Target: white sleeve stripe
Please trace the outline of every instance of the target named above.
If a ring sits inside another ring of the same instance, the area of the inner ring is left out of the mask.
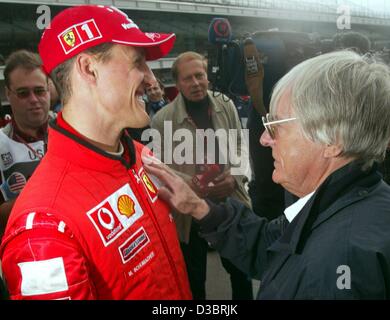
[[[36,213],[34,212],[30,213],[29,213],[26,220],[26,230],[28,230],[32,229],[34,218]]]
[[[53,259],[19,263],[18,265],[20,269],[22,278],[21,287],[21,292],[23,296],[28,296],[52,293],[66,291],[68,290],[68,285],[65,272],[64,262],[62,257],[58,257]]]

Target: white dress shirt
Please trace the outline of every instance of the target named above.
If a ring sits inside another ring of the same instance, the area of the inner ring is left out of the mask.
[[[313,192],[301,198],[291,205],[284,210],[284,213],[288,221],[291,223],[296,216],[310,199],[315,192],[314,190]]]

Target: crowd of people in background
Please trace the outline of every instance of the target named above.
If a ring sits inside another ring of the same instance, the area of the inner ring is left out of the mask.
[[[223,267],[230,274],[233,300],[253,300],[251,279],[261,279],[260,299],[350,299],[390,298],[390,236],[389,232],[390,188],[383,181],[390,183],[390,161],[387,149],[390,137],[390,70],[386,65],[386,51],[374,53],[369,38],[356,32],[338,33],[332,40],[332,45],[313,57],[300,56],[267,88],[263,86],[264,72],[246,80],[250,96],[230,97],[210,91],[206,58],[200,53],[190,51],[182,53],[173,62],[172,73],[177,95],[169,99],[162,81],[154,76],[145,61],[164,57],[173,48],[175,35],[158,33],[160,42],[155,42],[120,10],[103,6],[80,6],[66,9],[56,17],[40,40],[39,53],[23,50],[13,51],[4,62],[5,93],[12,112],[11,119],[0,130],[0,274],[4,275],[5,285],[0,280],[0,295],[17,299],[206,299],[207,254],[210,246],[218,250]],[[249,128],[249,142],[238,134],[237,154],[250,154],[250,174],[234,175],[232,161],[220,157],[221,140],[210,150],[207,137],[203,137],[203,163],[162,163],[153,157],[147,146],[160,151],[161,161],[183,142],[174,139],[167,145],[153,146],[153,136],[145,133],[155,129],[164,142],[167,122],[173,132],[185,129],[193,135],[192,157],[201,152],[195,147],[199,129],[213,131]],[[86,40],[73,38],[68,29],[83,22],[87,29],[93,17],[103,35]],[[337,284],[337,266],[346,265],[352,270],[352,290],[341,290]],[[73,51],[71,41],[81,41],[78,49]]]

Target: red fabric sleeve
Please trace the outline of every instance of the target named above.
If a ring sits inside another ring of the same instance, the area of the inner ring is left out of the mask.
[[[96,299],[94,287],[89,278],[89,269],[87,261],[82,252],[77,242],[73,239],[67,233],[59,231],[53,227],[35,227],[30,230],[24,230],[8,241],[3,249],[2,260],[3,275],[7,285],[11,299]]]

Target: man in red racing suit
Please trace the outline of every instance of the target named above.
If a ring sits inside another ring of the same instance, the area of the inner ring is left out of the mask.
[[[69,26],[82,26],[81,31],[89,28],[92,38],[97,31],[109,43],[108,37],[128,35],[128,29],[137,34],[133,37],[146,49],[141,49],[114,44],[102,51],[105,59],[99,59],[92,53],[76,55],[69,73],[71,91],[64,93],[64,108],[49,130],[48,152],[19,197],[10,216],[0,251],[3,272],[11,299],[192,299],[184,263],[176,235],[175,225],[167,207],[158,197],[158,181],[145,173],[140,156],[143,146],[133,141],[126,132],[126,127],[144,126],[147,118],[142,102],[134,100],[154,76],[145,63],[144,52],[146,58],[155,58],[163,55],[172,48],[173,42],[169,35],[159,35],[160,43],[154,43],[139,30],[132,30],[134,23],[118,10],[112,7],[94,6],[81,6],[65,10],[61,15],[62,19],[53,20],[51,29],[46,30],[40,42],[40,53],[47,73],[70,57],[54,50],[63,50],[51,43],[46,49],[47,42],[65,37],[71,39]],[[121,100],[121,94],[126,86],[112,88],[119,104],[106,103],[114,98],[101,90],[100,86],[118,78],[123,82],[122,76],[131,78],[128,85],[130,100],[127,95]],[[107,35],[104,23],[108,21],[123,27],[115,34]],[[77,38],[81,33],[72,33],[83,50],[94,45],[93,39],[88,42]],[[172,42],[165,48],[160,47],[163,40]],[[53,56],[49,59],[45,52],[49,46]],[[70,9],[71,15],[63,14]]]

